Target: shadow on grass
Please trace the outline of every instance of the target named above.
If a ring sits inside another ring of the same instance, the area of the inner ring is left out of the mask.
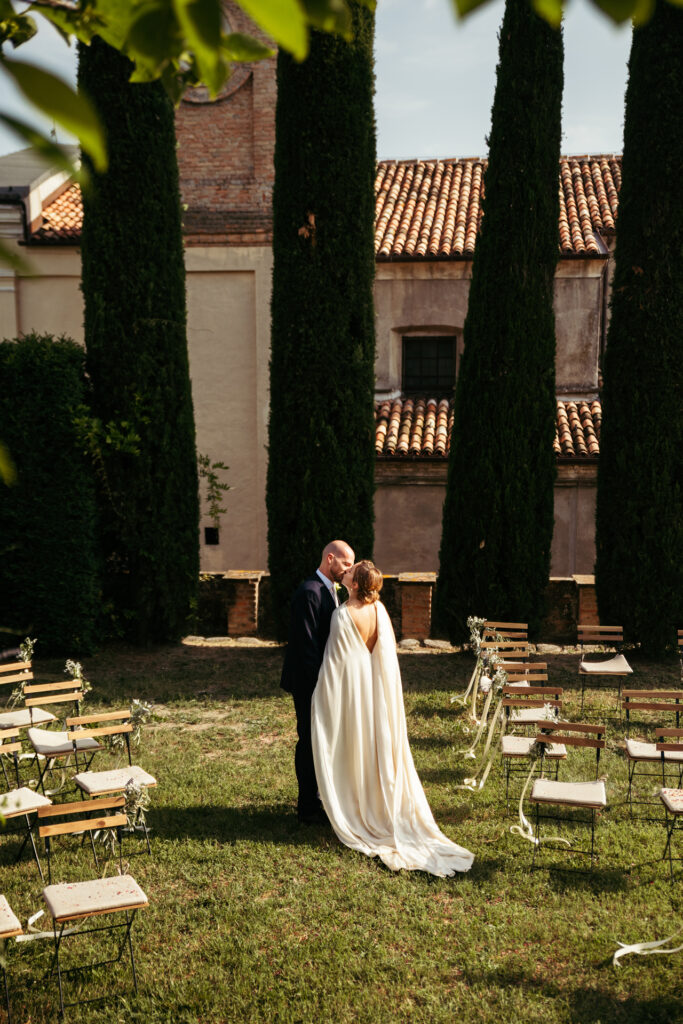
[[[559,999],[565,1002],[569,1009],[569,1019],[579,1024],[681,1024],[681,1001],[667,992],[656,998],[642,999],[633,996],[627,997],[587,985],[570,988],[564,986],[548,976],[554,967],[548,963],[548,972],[535,975],[503,966],[491,971],[464,970],[463,974],[471,986],[497,988],[512,986],[530,994],[539,994],[548,999]],[[611,954],[603,961],[593,966],[598,969],[612,970]]]
[[[595,867],[591,870],[587,862],[585,866],[575,866],[577,854],[574,854],[574,864],[570,863],[571,855],[568,855],[566,865],[557,860],[550,862],[550,856],[546,852],[536,856],[535,873],[546,875],[548,887],[561,895],[580,892],[591,893],[607,893],[626,892],[629,888],[629,880],[625,871],[617,868],[605,868]]]
[[[283,843],[289,845],[317,845],[321,836],[333,836],[331,826],[305,826],[298,823],[294,807],[290,804],[277,804],[268,808],[252,809],[245,807],[232,807],[214,804],[203,806],[151,808],[146,815],[148,823],[157,838],[175,840],[186,838],[201,840],[211,839],[227,844],[248,840],[259,842]]]
[[[463,717],[464,711],[461,705],[448,703],[446,706],[439,706],[429,702],[423,701],[414,704],[410,709],[409,713],[409,717],[415,716],[420,717],[427,718],[440,717],[438,718],[453,719]]]
[[[435,749],[453,749],[453,739],[444,737],[413,737],[410,742],[411,748],[430,750]]]

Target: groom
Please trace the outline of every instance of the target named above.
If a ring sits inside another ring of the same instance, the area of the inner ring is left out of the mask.
[[[295,753],[295,768],[299,789],[297,810],[299,822],[306,824],[326,824],[327,819],[318,796],[311,742],[311,702],[329,633],[332,613],[339,603],[335,586],[354,563],[354,551],[343,541],[337,540],[329,543],[323,551],[320,564],[315,574],[300,584],[293,597],[288,641],[281,679],[281,687],[292,694],[296,713],[298,740]]]

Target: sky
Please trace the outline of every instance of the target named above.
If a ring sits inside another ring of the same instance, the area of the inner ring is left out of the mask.
[[[376,112],[379,159],[485,156],[495,84],[498,33],[504,10],[504,0],[492,0],[465,20],[457,22],[449,0],[378,0],[376,19]],[[577,155],[621,152],[623,136],[623,110],[631,32],[629,24],[617,28],[586,0],[570,0],[565,21],[565,76],[562,153]],[[68,47],[50,26],[44,26],[36,38],[18,49],[16,57],[39,65],[73,82],[75,77],[75,50]],[[29,120],[28,109],[0,72],[1,110]],[[22,148],[24,144],[0,125],[0,155]]]

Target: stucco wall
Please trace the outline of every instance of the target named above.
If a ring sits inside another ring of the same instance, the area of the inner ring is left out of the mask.
[[[396,460],[379,460],[376,467],[375,520],[375,561],[385,573],[438,571],[442,508],[445,495],[447,467],[445,461]],[[554,492],[555,521],[551,554],[551,576],[565,577],[580,573],[592,573],[595,559],[594,524],[597,471],[595,462],[587,465],[563,464],[559,466]]]
[[[196,421],[198,451],[229,465],[229,472],[220,475],[231,487],[223,501],[228,513],[222,518],[219,546],[204,544],[204,528],[212,523],[203,513],[200,528],[201,566],[205,571],[233,568],[263,568],[267,565],[265,491],[270,331],[269,307],[272,258],[269,246],[231,248],[217,246],[186,249],[189,359]],[[34,330],[55,335],[65,334],[83,343],[83,303],[80,287],[80,261],[78,249],[65,248],[23,250],[33,266],[35,278],[7,276],[0,311],[0,337],[14,337]]]
[[[465,321],[471,276],[471,261],[461,260],[445,262],[379,262],[376,269],[375,300],[377,342],[376,366],[377,390],[391,391],[401,388],[401,344],[403,336],[413,334],[456,334],[458,338],[458,364],[462,349],[462,331]],[[602,316],[605,259],[564,259],[559,262],[555,278],[554,299],[557,343],[556,366],[556,389],[559,394],[597,393]]]
[[[199,451],[230,466],[225,478],[229,486],[218,546],[204,544],[204,527],[212,524],[204,514],[201,524],[201,562],[203,570],[264,569],[267,564],[265,493],[269,374],[271,252],[269,246],[213,246],[187,247],[188,343]],[[400,388],[401,336],[428,331],[462,336],[471,267],[467,260],[447,263],[378,264],[376,286],[378,389]],[[446,463],[408,460],[401,463],[377,463],[375,558],[385,572],[433,571],[437,569]],[[66,247],[24,250],[38,275],[32,278],[4,275],[0,319],[0,338],[35,330],[83,340],[79,250]],[[584,390],[596,390],[603,261],[561,261],[556,280],[556,310],[558,329],[558,385],[583,382]],[[559,577],[592,571],[594,559],[593,525],[595,498],[594,465],[572,470],[561,466],[555,493],[556,522],[551,572]]]

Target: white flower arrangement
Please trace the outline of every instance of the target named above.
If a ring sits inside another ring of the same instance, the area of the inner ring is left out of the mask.
[[[31,679],[28,666],[21,671],[27,677],[23,680],[20,680],[17,685],[13,690],[8,701],[8,707],[14,707],[22,701],[24,697],[24,687]],[[20,657],[21,661],[29,665],[33,658],[35,647],[38,641],[34,638],[26,637],[19,647]]]
[[[93,689],[90,681],[84,677],[81,662],[76,662],[68,658],[65,663],[64,674],[68,675],[79,683],[80,688],[84,696]]]

